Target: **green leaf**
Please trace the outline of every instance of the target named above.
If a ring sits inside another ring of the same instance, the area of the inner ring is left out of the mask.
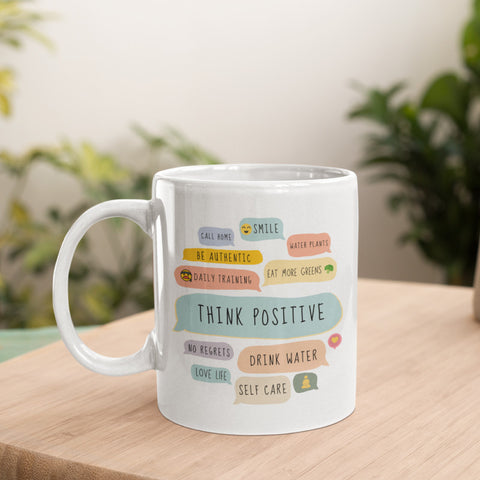
[[[10,211],[9,215],[10,219],[14,224],[19,225],[25,225],[31,222],[31,217],[26,206],[18,200],[13,200],[10,204]]]
[[[13,261],[26,252],[30,247],[32,242],[25,242],[13,236],[9,251],[7,256],[8,260]]]
[[[15,82],[14,81],[14,75],[12,71],[8,69],[0,69],[0,112],[5,116],[9,116],[11,113],[11,109],[10,96],[14,89]],[[1,24],[0,27],[1,30]]]
[[[474,12],[476,15],[480,15],[480,0],[474,0],[473,5]]]
[[[397,109],[397,114],[409,120],[410,121],[414,121],[416,120],[418,115],[418,111],[417,106],[413,104],[410,102],[405,102],[400,105]]]
[[[405,81],[401,81],[394,84],[384,92],[388,100],[391,100],[396,94],[400,92],[406,88],[407,84]]]
[[[354,108],[347,114],[350,119],[365,118],[383,125],[387,125],[391,123],[394,110],[391,104],[393,97],[405,88],[405,82],[400,82],[385,90],[375,89],[366,90],[366,101]]]
[[[383,165],[389,166],[393,166],[404,165],[404,159],[397,156],[380,156],[378,157],[373,157],[365,160],[360,163],[360,166],[366,167],[385,166]]]
[[[17,38],[12,36],[12,37],[4,35],[1,41],[7,45],[16,49],[18,49],[22,46],[21,41]]]
[[[208,164],[217,164],[222,162],[214,155],[204,150],[187,139],[178,131],[172,128],[167,129],[166,135],[154,135],[149,133],[142,126],[135,125],[131,128],[155,151],[164,151],[170,153],[178,160],[187,165]]]
[[[14,88],[15,83],[14,80],[14,74],[11,70],[7,69],[1,69],[0,72],[0,92],[12,92]]]
[[[397,194],[393,194],[388,197],[388,205],[390,209],[394,212],[398,211],[402,205],[404,205],[408,202],[409,198],[405,193],[395,193]]]
[[[53,43],[48,37],[37,30],[28,25],[25,25],[19,29],[22,31],[22,32],[43,45],[50,50],[54,50],[54,45]]]
[[[462,46],[463,60],[467,68],[469,68],[475,75],[480,76],[480,13],[478,16],[471,19],[466,25],[463,31]]]
[[[90,184],[100,184],[104,182],[114,183],[124,180],[128,177],[128,172],[118,164],[116,160],[112,156],[99,153],[95,149],[91,144],[84,142],[79,149],[73,152],[75,158],[73,160],[76,164],[76,169],[83,180]]]
[[[47,212],[48,217],[53,221],[53,222],[58,223],[61,221],[61,213],[59,208],[57,207],[50,207]]]
[[[9,116],[11,112],[11,107],[10,102],[7,96],[3,94],[0,93],[0,113],[1,113],[5,116]]]
[[[53,264],[57,256],[58,250],[58,245],[50,238],[38,241],[28,251],[25,255],[23,263],[28,270],[37,273],[41,272],[47,267]]]
[[[84,301],[87,308],[93,318],[93,323],[105,323],[113,319],[114,312],[112,306],[115,296],[115,291],[108,285],[101,283],[96,283],[98,284],[91,285],[84,294]]]
[[[54,16],[36,12],[22,7],[27,2],[20,0],[0,0],[0,42],[18,49],[22,44],[23,38],[28,36],[50,48],[52,44],[48,38],[34,28],[35,25],[50,18],[54,18]]]
[[[157,149],[162,148],[167,145],[167,141],[163,137],[159,136],[155,136],[146,131],[144,128],[139,125],[132,125],[132,130],[141,138],[153,149]]]
[[[6,170],[7,172],[16,176],[21,176],[25,174],[27,169],[35,162],[41,161],[45,162],[49,162],[49,159],[54,155],[53,151],[49,151],[48,149],[42,149],[37,147],[37,148],[32,149],[21,155],[15,155],[5,150],[0,151],[0,167]]]
[[[70,269],[69,276],[69,280],[78,282],[83,281],[89,276],[91,269],[84,264],[75,261]]]
[[[429,109],[440,112],[448,116],[454,123],[458,125],[460,129],[464,129],[467,122],[467,114],[469,103],[469,93],[468,84],[453,73],[448,73],[434,79],[427,88],[423,96],[421,103],[421,108]]]

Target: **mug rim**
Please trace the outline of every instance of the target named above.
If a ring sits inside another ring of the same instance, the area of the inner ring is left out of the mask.
[[[176,183],[197,184],[215,184],[220,185],[229,184],[233,185],[266,186],[283,185],[294,186],[344,182],[356,178],[356,174],[352,171],[344,168],[306,164],[282,164],[247,163],[243,164],[214,164],[181,166],[158,171],[153,178],[171,181]],[[235,178],[235,174],[239,172],[248,172],[252,173],[252,178]],[[254,177],[262,172],[268,173],[271,178],[265,179]],[[290,173],[292,178],[281,177],[281,173]],[[229,178],[224,178],[226,173]],[[209,172],[212,176],[206,176]]]

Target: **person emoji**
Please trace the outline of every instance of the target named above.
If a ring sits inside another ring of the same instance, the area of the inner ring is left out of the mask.
[[[302,387],[300,388],[305,389],[310,389],[311,387],[310,382],[308,376],[309,375],[305,375],[303,380]]]

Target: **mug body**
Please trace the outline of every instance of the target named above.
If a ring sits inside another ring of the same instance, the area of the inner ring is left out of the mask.
[[[337,422],[352,413],[355,405],[358,212],[356,175],[351,172],[336,168],[290,165],[220,165],[176,168],[160,172],[154,177],[152,198],[155,298],[158,408],[165,417],[178,424],[205,431],[232,434],[278,434],[318,428]]]

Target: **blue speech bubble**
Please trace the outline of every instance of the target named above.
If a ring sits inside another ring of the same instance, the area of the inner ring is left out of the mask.
[[[231,384],[231,374],[229,370],[225,368],[221,367],[222,368],[217,367],[205,366],[194,364],[191,368],[191,374],[193,379],[204,382],[211,383],[226,383]]]
[[[234,245],[234,233],[232,229],[227,228],[205,227],[201,227],[198,232],[198,236],[200,244],[211,246],[215,246]]]
[[[177,321],[174,331],[186,331],[208,335],[247,338],[283,339],[321,334],[335,327],[340,321],[342,317],[342,307],[339,300],[334,294],[326,293],[297,298],[255,297],[237,297],[200,293],[179,297],[176,302],[176,311]]]
[[[284,239],[283,232],[283,222],[278,218],[256,218],[248,217],[241,220],[239,225],[241,238],[248,241],[256,241],[274,239]]]

